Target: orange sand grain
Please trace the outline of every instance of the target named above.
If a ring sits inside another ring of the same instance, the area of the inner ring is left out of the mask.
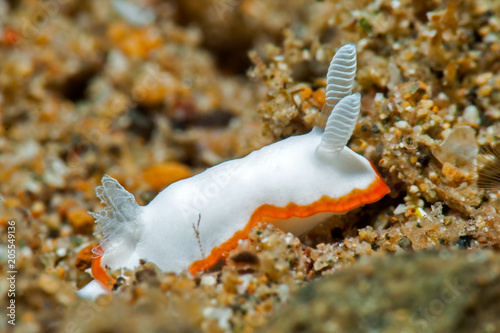
[[[192,172],[188,167],[183,164],[175,162],[169,162],[150,167],[144,170],[143,176],[145,181],[155,190],[161,190],[171,184],[182,179],[192,176]]]

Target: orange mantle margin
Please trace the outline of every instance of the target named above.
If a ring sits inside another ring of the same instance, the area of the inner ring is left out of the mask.
[[[317,201],[309,205],[301,206],[291,203],[284,207],[278,207],[271,205],[265,204],[259,207],[255,210],[245,228],[235,233],[231,238],[212,250],[210,254],[204,259],[193,262],[189,268],[189,272],[193,275],[201,271],[209,268],[216,264],[220,258],[226,257],[229,251],[237,247],[238,241],[247,238],[252,228],[260,222],[265,222],[273,219],[278,220],[282,220],[294,217],[305,218],[322,212],[343,213],[347,212],[362,205],[375,202],[379,200],[385,195],[391,192],[389,188],[378,175],[376,180],[365,189],[355,189],[345,196],[335,199],[324,196]],[[92,259],[92,276],[111,290],[114,281],[107,273],[101,264],[101,254]],[[99,245],[100,252],[103,252]]]
[[[107,273],[106,270],[102,267],[101,263],[101,259],[104,253],[100,245],[96,247],[94,252],[99,253],[101,254],[97,255],[92,256],[92,264],[91,268],[92,276],[97,280],[103,284],[110,292],[115,282]]]
[[[294,217],[305,218],[322,212],[345,213],[362,205],[375,202],[379,200],[385,195],[391,192],[389,188],[378,175],[376,180],[369,185],[366,189],[355,189],[348,194],[342,197],[334,199],[327,196],[323,196],[317,201],[305,206],[301,206],[291,203],[284,207],[278,207],[271,205],[265,204],[259,207],[255,210],[245,228],[237,232],[228,240],[212,250],[210,254],[206,258],[194,262],[190,265],[189,270],[192,275],[211,267],[221,258],[226,257],[229,251],[237,247],[238,241],[247,238],[252,228],[260,222],[265,222],[271,219],[282,220]]]

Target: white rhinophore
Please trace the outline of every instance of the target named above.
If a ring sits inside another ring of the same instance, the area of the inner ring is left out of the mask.
[[[317,148],[319,153],[327,155],[333,155],[341,150],[345,147],[353,132],[356,124],[360,109],[360,93],[356,93],[346,96],[340,100],[329,117],[319,146]]]
[[[334,56],[331,61],[328,69],[326,83],[325,102],[322,108],[320,116],[317,125],[322,128],[325,126],[326,120],[337,103],[345,96],[349,95],[352,91],[357,65],[355,43],[350,43],[341,47]]]

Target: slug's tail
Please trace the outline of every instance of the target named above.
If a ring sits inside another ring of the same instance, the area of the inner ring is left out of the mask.
[[[105,174],[102,179],[102,185],[96,188],[96,194],[106,206],[104,209],[96,213],[89,212],[95,219],[97,226],[97,231],[93,234],[102,236],[99,246],[93,249],[94,257],[102,257],[103,253],[110,254],[123,246],[128,247],[137,242],[139,234],[139,221],[140,207],[132,194],[127,191],[113,178]]]

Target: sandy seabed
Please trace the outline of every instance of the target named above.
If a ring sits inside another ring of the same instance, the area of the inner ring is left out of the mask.
[[[499,199],[495,181],[484,176],[478,187],[478,175],[500,135],[500,4],[494,1],[300,1],[227,0],[205,1],[111,0],[0,1],[0,262],[0,288],[2,315],[0,330],[32,332],[336,332],[500,332]],[[162,273],[149,262],[134,271],[108,272],[118,279],[114,292],[93,302],[77,298],[75,291],[89,282],[89,250],[98,242],[93,219],[87,212],[102,208],[94,191],[104,173],[113,176],[144,205],[166,186],[226,160],[241,157],[267,144],[312,130],[325,99],[325,74],[334,51],[348,42],[355,42],[359,61],[354,91],[362,93],[361,116],[348,146],[371,161],[393,192],[380,201],[326,222],[300,239],[271,226],[260,225],[229,256],[228,262],[198,275]]]

